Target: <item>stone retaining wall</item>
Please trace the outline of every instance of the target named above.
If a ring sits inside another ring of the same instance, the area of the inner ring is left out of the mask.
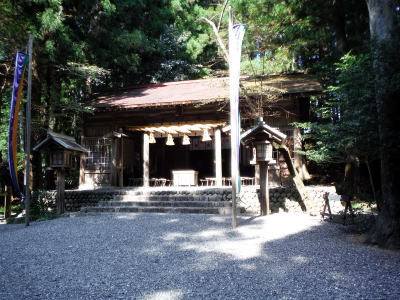
[[[130,189],[74,190],[66,191],[65,196],[66,210],[71,212],[75,211],[79,211],[81,207],[95,206],[101,201],[109,201],[114,199],[114,197],[119,195],[126,199],[132,196],[143,195],[154,197],[170,195],[172,201],[179,197],[187,195],[191,200],[200,201],[230,201],[232,197],[230,188],[206,188],[198,189],[194,188],[180,189],[152,189],[148,190],[140,188],[138,189]],[[312,215],[319,215],[323,208],[324,204],[323,194],[328,192],[332,195],[335,195],[334,187],[317,186],[313,186],[302,189],[302,198],[294,187],[270,187],[270,208],[272,213],[287,212],[306,212]],[[248,215],[259,215],[260,211],[259,194],[259,186],[243,186],[240,195],[239,206],[243,207]],[[40,191],[32,193],[32,199],[45,203],[53,205],[55,203],[56,191]],[[330,205],[333,213],[337,213],[345,208],[340,201],[330,201]]]
[[[65,201],[66,211],[74,212],[75,211],[79,211],[81,207],[96,206],[99,201],[112,200],[116,192],[108,191],[92,191],[88,190],[86,191],[77,190],[65,191]],[[39,201],[40,203],[50,205],[50,206],[55,205],[56,197],[56,191],[36,191],[32,193],[32,201]]]
[[[340,211],[344,211],[344,206],[340,200],[340,195],[337,195],[335,187],[331,186],[307,186],[302,191],[303,195],[303,199],[308,211],[310,215],[318,216],[323,211],[324,201],[324,194],[329,192],[329,197],[330,201],[329,202],[331,209],[332,213],[335,214],[339,213]]]
[[[272,213],[287,212],[306,212],[317,217],[323,211],[324,201],[324,194],[327,192],[331,194],[330,198],[337,201],[330,201],[330,206],[333,213],[338,213],[344,209],[344,207],[339,200],[340,196],[336,194],[334,187],[324,186],[311,186],[301,189],[302,197],[294,187],[270,187],[270,208]],[[259,214],[260,210],[259,195],[259,188],[253,186],[251,187],[242,187],[241,194],[240,205],[246,209],[246,213],[251,214]]]

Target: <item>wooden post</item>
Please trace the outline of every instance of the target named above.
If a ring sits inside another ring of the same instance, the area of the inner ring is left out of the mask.
[[[216,186],[222,186],[222,164],[221,145],[221,131],[220,129],[216,129],[215,132],[214,149],[215,147],[215,168],[216,182]]]
[[[80,155],[80,164],[79,181],[79,185],[81,185],[85,184],[85,162],[87,153]],[[82,137],[81,135],[81,141],[84,146],[85,146],[84,139],[83,135]]]
[[[59,168],[56,170],[57,174],[57,186],[56,205],[56,211],[59,216],[65,212],[65,200],[64,202],[65,196],[65,171],[63,168]]]
[[[4,195],[4,200],[5,198],[4,205],[4,218],[6,219],[10,217],[11,217],[11,187],[6,185],[3,187],[5,188]]]
[[[118,154],[117,147],[117,142],[115,138],[112,139],[111,159],[111,185],[113,186],[117,186],[117,152]]]
[[[260,195],[261,215],[268,215],[269,213],[270,208],[269,197],[269,192],[268,171],[268,162],[259,162],[260,174]]]
[[[260,168],[259,164],[256,164],[254,165],[255,169],[255,185],[259,185],[260,183]]]
[[[120,144],[119,151],[120,154],[118,160],[118,183],[119,187],[123,187],[123,139],[122,137],[118,140],[120,140]]]
[[[144,133],[143,136],[143,185],[144,187],[148,187],[149,185],[149,149],[149,135],[146,133]]]
[[[26,155],[25,170],[25,196],[24,194],[25,200],[25,225],[29,226],[30,202],[30,177],[31,143],[31,99],[32,67],[32,56],[33,38],[32,34],[29,35],[28,48],[29,61],[28,64],[28,84],[27,93],[26,116],[26,146],[25,151]]]

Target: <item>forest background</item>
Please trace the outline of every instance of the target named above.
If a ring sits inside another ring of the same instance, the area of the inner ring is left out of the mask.
[[[398,140],[399,126],[396,121],[396,101],[400,90],[399,33],[398,27],[400,14],[398,1],[316,0],[108,0],[2,0],[0,4],[0,156],[6,158],[10,98],[15,54],[19,50],[25,50],[29,31],[34,36],[32,102],[32,146],[42,139],[48,128],[79,138],[83,113],[90,113],[87,103],[95,93],[133,85],[216,76],[226,73],[227,66],[210,25],[203,18],[209,19],[216,24],[223,40],[227,39],[226,18],[219,19],[226,5],[232,6],[235,21],[246,24],[246,34],[243,48],[242,75],[261,75],[279,72],[293,72],[300,71],[312,74],[319,79],[325,92],[311,100],[311,122],[295,124],[302,128],[305,145],[304,152],[314,173],[327,174],[325,181],[339,181],[346,193],[362,199],[378,202],[381,218],[377,223],[377,233],[371,239],[383,245],[395,245],[400,239],[400,226],[399,157],[400,149]],[[33,189],[46,188],[45,172],[40,154],[32,153]]]

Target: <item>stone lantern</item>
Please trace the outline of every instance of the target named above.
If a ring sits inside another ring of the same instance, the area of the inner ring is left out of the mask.
[[[256,162],[267,162],[272,163],[273,161],[272,152],[273,148],[271,142],[267,140],[263,140],[259,141],[254,141],[254,143],[256,151]]]
[[[56,206],[57,214],[62,214],[65,210],[64,196],[65,192],[65,169],[75,169],[77,168],[80,155],[88,152],[89,151],[77,143],[73,137],[68,136],[61,134],[48,131],[46,138],[32,149],[35,151],[49,152],[50,162],[49,167],[57,171],[57,187]]]
[[[257,125],[244,132],[241,136],[241,140],[242,144],[252,147],[255,151],[255,156],[252,163],[259,165],[260,175],[260,197],[261,215],[266,215],[270,213],[269,202],[268,171],[269,165],[275,164],[276,162],[273,158],[272,154],[273,150],[272,141],[281,145],[286,138],[286,135],[275,129],[265,124],[262,117],[257,120]]]

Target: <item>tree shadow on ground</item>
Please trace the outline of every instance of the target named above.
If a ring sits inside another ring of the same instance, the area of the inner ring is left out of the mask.
[[[46,222],[5,234],[6,242],[0,245],[1,253],[14,251],[13,256],[17,255],[18,261],[9,260],[9,266],[2,267],[0,282],[8,283],[0,290],[0,298],[37,299],[55,298],[60,299],[90,298],[97,299],[167,299],[210,298],[216,299],[283,298],[307,299],[328,298],[382,298],[382,290],[388,298],[400,294],[400,279],[397,274],[400,267],[400,255],[349,241],[337,228],[341,225],[322,222],[304,215],[279,214],[262,217],[239,218],[239,227],[234,230],[230,228],[230,217],[204,215],[121,214],[115,215],[62,219]],[[14,234],[27,239],[30,248],[19,247],[11,242]],[[11,282],[21,289],[11,288]],[[20,273],[26,274],[22,281]]]

